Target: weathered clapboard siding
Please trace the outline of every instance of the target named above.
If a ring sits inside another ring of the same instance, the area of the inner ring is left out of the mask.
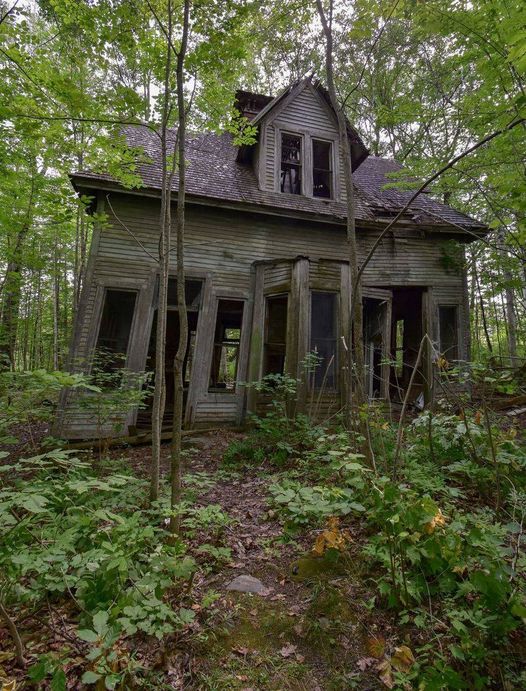
[[[307,85],[296,97],[281,110],[275,116],[274,122],[285,128],[289,128],[293,131],[300,131],[307,128],[311,130],[322,131],[328,138],[332,135],[337,136],[338,130],[335,117],[330,112],[329,108],[311,85]]]
[[[347,252],[344,228],[327,224],[303,222],[292,223],[286,219],[263,218],[219,209],[198,209],[194,207],[188,209],[185,258],[187,268],[213,271],[218,283],[234,287],[248,288],[249,278],[246,269],[253,261],[302,255],[339,261],[345,259]],[[440,240],[406,230],[405,236],[387,240],[381,244],[364,274],[364,281],[373,285],[445,285],[460,291],[462,287],[462,276],[445,272],[441,262]],[[145,278],[154,264],[144,251],[118,224],[103,230],[100,242],[96,272],[96,276],[119,274]],[[112,204],[121,220],[127,225],[150,253],[155,255],[157,251],[157,205],[154,201],[123,197],[118,200],[115,195]],[[377,233],[359,229],[359,250],[362,258],[375,240]]]
[[[335,118],[327,105],[316,90],[310,84],[306,84],[302,90],[291,100],[285,99],[282,105],[278,107],[269,120],[263,124],[261,140],[258,150],[260,177],[260,184],[263,189],[271,190],[278,189],[279,181],[280,132],[289,131],[304,135],[302,161],[304,169],[303,178],[304,194],[311,194],[309,188],[309,177],[304,173],[312,164],[311,160],[310,139],[306,135],[331,140],[333,144],[333,157],[335,198],[345,200],[344,190],[341,189],[339,171],[343,170],[342,165],[342,157],[338,141],[338,130]]]
[[[342,266],[346,265],[347,249],[345,227],[338,225],[251,214],[230,210],[189,205],[187,211],[185,262],[188,275],[206,278],[208,287],[200,318],[207,327],[199,330],[196,350],[201,362],[209,366],[218,297],[230,296],[246,300],[238,382],[246,381],[252,323],[254,263],[264,261],[263,288],[265,294],[293,290],[292,272],[295,257],[304,257],[307,261],[307,288],[340,291]],[[92,283],[88,290],[84,319],[80,328],[76,357],[87,361],[95,343],[105,286],[124,286],[137,289],[142,312],[133,340],[133,353],[129,353],[128,366],[138,369],[144,367],[147,343],[153,315],[151,300],[157,267],[154,258],[158,250],[159,200],[126,194],[111,193],[111,205],[120,222],[115,221],[107,208],[109,219],[94,248]],[[459,322],[466,323],[463,279],[461,274],[446,272],[441,262],[441,239],[410,229],[396,231],[381,244],[364,274],[364,282],[375,287],[416,286],[433,286],[434,324],[438,304],[459,304]],[[192,393],[191,424],[240,423],[243,414],[244,388],[239,386],[234,394],[208,393],[208,371],[202,372]],[[64,436],[95,436],[95,424],[70,406],[66,414],[62,432]],[[359,254],[364,257],[379,231],[358,229]],[[326,413],[334,407],[330,402],[322,406]],[[461,341],[464,351],[467,336],[464,329]],[[306,346],[296,347],[299,359]],[[301,329],[308,329],[308,313]],[[175,274],[175,253],[172,254],[172,269]],[[339,399],[334,402],[336,410],[340,405]],[[303,309],[309,305],[304,299]]]

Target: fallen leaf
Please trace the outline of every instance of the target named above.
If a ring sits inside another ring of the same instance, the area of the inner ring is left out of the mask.
[[[394,685],[394,682],[392,672],[392,668],[390,660],[386,659],[378,664],[376,669],[379,673],[379,678],[384,684],[386,686],[391,689]]]
[[[295,658],[297,662],[301,664],[302,663],[305,661],[305,657],[303,655],[296,653]]]
[[[281,656],[285,658],[289,657],[295,653],[297,649],[297,646],[289,643],[287,643],[280,651]]]
[[[403,644],[402,646],[395,648],[395,652],[391,660],[392,665],[399,671],[407,672],[411,668],[415,661],[414,655],[409,647]]]
[[[376,659],[371,657],[363,657],[358,660],[356,664],[359,669],[363,672],[369,667],[376,662]]]
[[[247,647],[243,647],[239,646],[241,647],[232,648],[232,652],[236,653],[242,656],[246,656],[248,654],[249,650]]]
[[[384,638],[380,636],[376,637],[369,637],[366,642],[367,651],[371,657],[375,658],[379,660],[384,657],[385,651],[385,647],[386,643]]]
[[[2,680],[2,682],[1,691],[16,691],[17,686],[16,682],[16,678],[11,680]]]
[[[341,530],[339,526],[339,518],[334,516],[327,519],[327,528],[321,534],[317,536],[315,543],[311,551],[313,555],[319,557],[323,556],[327,549],[334,549],[341,551],[345,549],[348,543],[352,542],[349,531]]]

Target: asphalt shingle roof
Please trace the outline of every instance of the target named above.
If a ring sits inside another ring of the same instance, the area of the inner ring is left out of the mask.
[[[239,163],[236,159],[238,148],[234,145],[231,134],[202,133],[189,135],[187,141],[187,194],[191,197],[201,197],[276,209],[286,212],[297,212],[330,217],[341,220],[346,218],[346,205],[340,202],[259,189],[255,172],[250,164]],[[356,219],[362,221],[384,220],[403,207],[413,192],[394,188],[384,189],[385,185],[395,181],[387,175],[400,169],[400,165],[393,160],[369,156],[352,175],[355,187]],[[427,194],[421,194],[411,206],[410,215],[404,218],[418,225],[457,226],[473,230],[484,228],[483,224],[450,207],[435,200]],[[161,188],[162,173],[159,137],[148,128],[140,126],[127,126],[124,131],[129,145],[143,149],[149,160],[138,164],[137,171],[142,179],[145,188],[156,190]],[[106,182],[112,182],[111,176],[90,171],[79,171],[72,178]],[[173,190],[178,188],[177,174],[173,182]]]

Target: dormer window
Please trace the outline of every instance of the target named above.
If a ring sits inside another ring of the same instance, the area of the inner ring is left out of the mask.
[[[329,199],[332,197],[332,157],[331,142],[314,139],[312,141],[313,185],[312,189],[314,197]]]
[[[281,177],[280,186],[281,192],[293,194],[302,194],[302,140],[301,136],[284,133],[281,134]]]

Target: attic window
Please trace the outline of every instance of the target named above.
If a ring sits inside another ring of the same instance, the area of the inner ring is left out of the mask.
[[[332,198],[332,177],[331,162],[332,156],[331,147],[331,143],[327,141],[312,139],[312,146],[313,174],[313,196],[328,199]]]
[[[302,147],[302,140],[300,136],[283,133],[281,137],[281,175],[280,186],[281,192],[293,194],[301,194]]]

